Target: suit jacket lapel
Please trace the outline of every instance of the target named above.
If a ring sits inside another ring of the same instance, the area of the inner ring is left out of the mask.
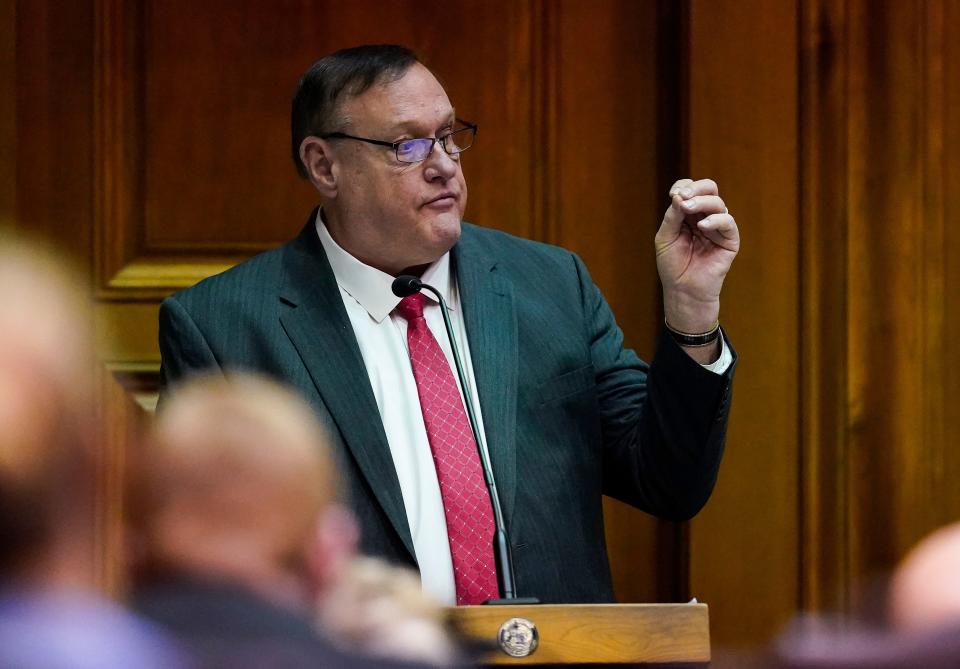
[[[381,506],[414,559],[415,553],[398,479],[380,416],[360,351],[334,276],[314,228],[315,211],[298,238],[287,247],[284,259],[284,284],[279,298],[290,307],[281,313],[281,324],[297,350],[327,408],[338,426],[341,435]]]
[[[512,282],[496,272],[496,261],[483,257],[471,244],[469,230],[465,228],[465,234],[453,252],[454,265],[483,419],[485,434],[505,519],[509,523],[514,505],[516,485],[516,451],[515,446],[518,364],[517,324]]]

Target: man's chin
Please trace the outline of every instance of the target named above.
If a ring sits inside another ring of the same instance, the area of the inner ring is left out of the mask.
[[[461,218],[459,213],[455,215],[449,214],[437,218],[433,223],[431,233],[437,248],[443,248],[439,255],[448,251],[458,242],[461,235]]]
[[[459,216],[445,215],[441,217],[435,217],[424,225],[423,222],[414,236],[407,239],[402,243],[408,255],[406,267],[424,267],[433,263],[454,247],[461,237],[461,222]]]
[[[451,236],[455,242],[460,239],[462,228],[462,218],[459,214],[447,225],[447,231]]]

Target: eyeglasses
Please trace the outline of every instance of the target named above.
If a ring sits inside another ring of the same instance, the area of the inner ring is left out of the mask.
[[[446,134],[435,138],[418,138],[392,142],[355,136],[340,132],[329,133],[319,136],[323,139],[349,139],[364,142],[375,145],[389,147],[394,150],[397,160],[403,163],[416,163],[425,160],[431,153],[436,143],[439,143],[447,154],[454,156],[470,148],[474,142],[477,131],[477,125],[457,119],[457,123],[461,126]]]

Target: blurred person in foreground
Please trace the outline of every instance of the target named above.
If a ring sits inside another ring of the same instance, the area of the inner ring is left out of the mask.
[[[899,566],[893,576],[890,589],[889,616],[893,626],[904,633],[915,634],[933,631],[945,627],[952,627],[960,638],[960,522],[939,529],[921,541],[907,556]],[[960,653],[956,662],[960,666]]]
[[[134,608],[175,634],[205,667],[282,667],[389,666],[382,662],[342,653],[337,633],[361,623],[367,609],[354,599],[340,599],[328,618],[339,622],[328,639],[317,633],[314,620],[319,602],[344,576],[357,544],[357,528],[351,514],[337,504],[336,475],[324,432],[304,401],[272,382],[251,376],[232,375],[229,381],[221,377],[200,378],[177,389],[161,414],[138,466],[141,525],[138,529],[145,558],[134,594]],[[403,617],[383,621],[385,629],[370,629],[370,634],[388,634],[388,628],[402,624]]]
[[[450,628],[444,608],[434,599],[423,592],[418,574],[411,569],[393,565],[379,558],[358,556],[349,563],[339,579],[325,592],[318,605],[318,621],[321,627],[344,647],[371,655],[394,658],[403,661],[420,661],[435,664],[449,663],[467,655],[479,659],[487,648],[482,643],[458,644],[457,631]],[[342,614],[347,610],[357,612],[349,617]]]
[[[920,542],[898,566],[888,582],[885,625],[870,627],[853,621],[810,618],[798,621],[779,641],[778,649],[785,666],[800,669],[942,669],[960,667],[960,523],[939,529]]]
[[[93,482],[96,476],[94,453],[97,431],[94,408],[92,315],[77,287],[83,283],[64,269],[62,259],[23,242],[6,239],[0,231],[0,285],[5,293],[0,305],[0,549],[0,667],[39,668],[178,667],[182,662],[159,633],[93,591]]]

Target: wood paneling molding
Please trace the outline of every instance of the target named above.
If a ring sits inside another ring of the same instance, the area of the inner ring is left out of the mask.
[[[556,7],[539,0],[531,0],[532,33],[530,37],[531,59],[533,66],[530,78],[530,127],[534,129],[534,140],[531,144],[531,201],[530,224],[534,239],[548,243],[559,243],[561,235],[561,224],[558,218],[561,197],[559,144],[560,138],[560,59],[563,46],[560,25],[560,12],[556,11]]]
[[[121,594],[127,586],[126,561],[129,556],[126,533],[126,515],[128,460],[141,444],[148,413],[136,403],[134,393],[119,383],[114,371],[105,367],[99,370],[101,401],[99,405],[100,414],[99,418],[103,433],[97,454],[98,462],[95,502],[96,535],[95,566],[97,582],[104,590],[115,595]]]
[[[93,102],[94,126],[94,258],[98,295],[109,298],[115,276],[134,260],[139,250],[143,195],[142,168],[143,160],[142,141],[143,129],[142,62],[140,46],[143,29],[139,3],[122,0],[96,0],[94,4],[94,79]]]
[[[800,3],[801,41],[800,63],[801,175],[803,196],[800,202],[801,246],[801,319],[800,438],[801,548],[800,599],[803,606],[813,609],[844,609],[849,604],[845,584],[850,576],[847,507],[847,405],[845,393],[847,370],[847,167],[847,52],[845,3],[825,1]]]
[[[247,257],[217,254],[206,257],[176,256],[160,256],[138,257],[123,266],[107,280],[105,289],[100,292],[102,298],[138,298],[157,299],[174,290],[191,286],[202,279],[224,271],[245,259]]]

